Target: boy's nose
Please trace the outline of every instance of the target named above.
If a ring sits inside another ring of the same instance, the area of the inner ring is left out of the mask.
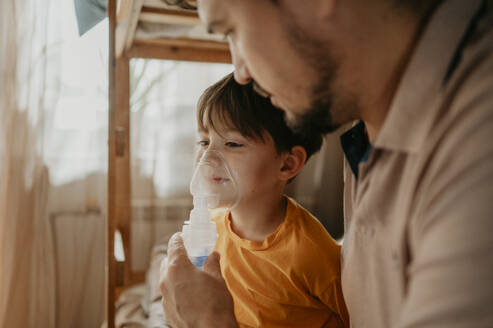
[[[216,167],[221,165],[222,159],[222,157],[218,151],[213,149],[207,149],[202,156],[202,161],[209,163],[211,165]]]

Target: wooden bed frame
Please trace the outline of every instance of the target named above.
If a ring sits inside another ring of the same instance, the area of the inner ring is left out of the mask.
[[[109,36],[109,141],[108,174],[106,235],[106,291],[107,307],[106,311],[107,327],[111,328],[115,327],[115,301],[122,290],[145,279],[145,272],[133,271],[131,253],[131,191],[130,146],[129,62],[131,58],[140,58],[220,63],[232,63],[227,43],[183,38],[166,38],[139,40],[134,37],[138,22],[147,22],[177,25],[199,25],[200,21],[195,11],[173,10],[145,6],[144,0],[108,0]],[[121,233],[125,259],[122,263],[117,261],[114,252],[114,237],[117,230]]]

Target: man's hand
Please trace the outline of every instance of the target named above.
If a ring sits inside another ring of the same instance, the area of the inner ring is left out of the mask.
[[[177,233],[171,237],[168,246],[168,262],[161,270],[160,287],[163,307],[167,321],[173,328],[190,327],[237,327],[232,298],[221,275],[219,260],[219,254],[213,253],[209,256],[204,265],[204,271],[195,268],[188,258],[181,235]]]

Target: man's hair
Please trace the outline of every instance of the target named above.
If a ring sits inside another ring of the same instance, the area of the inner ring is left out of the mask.
[[[211,129],[219,133],[215,126],[219,123],[236,130],[246,137],[265,142],[264,133],[269,133],[273,139],[277,152],[281,153],[288,152],[296,145],[302,146],[307,151],[307,159],[319,150],[323,141],[323,134],[314,131],[308,135],[301,136],[293,132],[286,124],[283,111],[273,106],[268,98],[262,97],[253,90],[252,82],[246,85],[237,84],[231,73],[205,90],[198,102],[197,119],[199,130],[204,131]]]

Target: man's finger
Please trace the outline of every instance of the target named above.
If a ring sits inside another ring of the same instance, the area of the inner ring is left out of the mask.
[[[219,253],[215,252],[214,252],[209,255],[204,264],[204,271],[213,276],[217,278],[223,279],[222,276],[220,266],[220,257]]]
[[[167,268],[167,264],[168,260],[166,255],[161,261],[159,273],[161,277]]]
[[[167,257],[161,262],[160,275],[160,280],[159,285],[163,299],[168,298],[166,285],[171,282],[176,283],[176,279],[183,277],[183,272],[189,272],[190,268],[194,268],[193,264],[191,263],[189,259],[181,237],[181,233],[177,232],[171,237],[168,243]]]
[[[178,319],[176,318],[175,305],[170,303],[171,302],[165,302],[164,297],[161,301],[162,309],[163,307],[163,313],[165,318],[166,327],[179,327],[178,323]],[[169,325],[173,324],[173,326]]]
[[[191,265],[193,266],[188,257],[181,234],[180,232],[176,232],[170,239],[168,243],[168,255],[167,260],[168,266],[175,264],[185,265],[186,266]]]

